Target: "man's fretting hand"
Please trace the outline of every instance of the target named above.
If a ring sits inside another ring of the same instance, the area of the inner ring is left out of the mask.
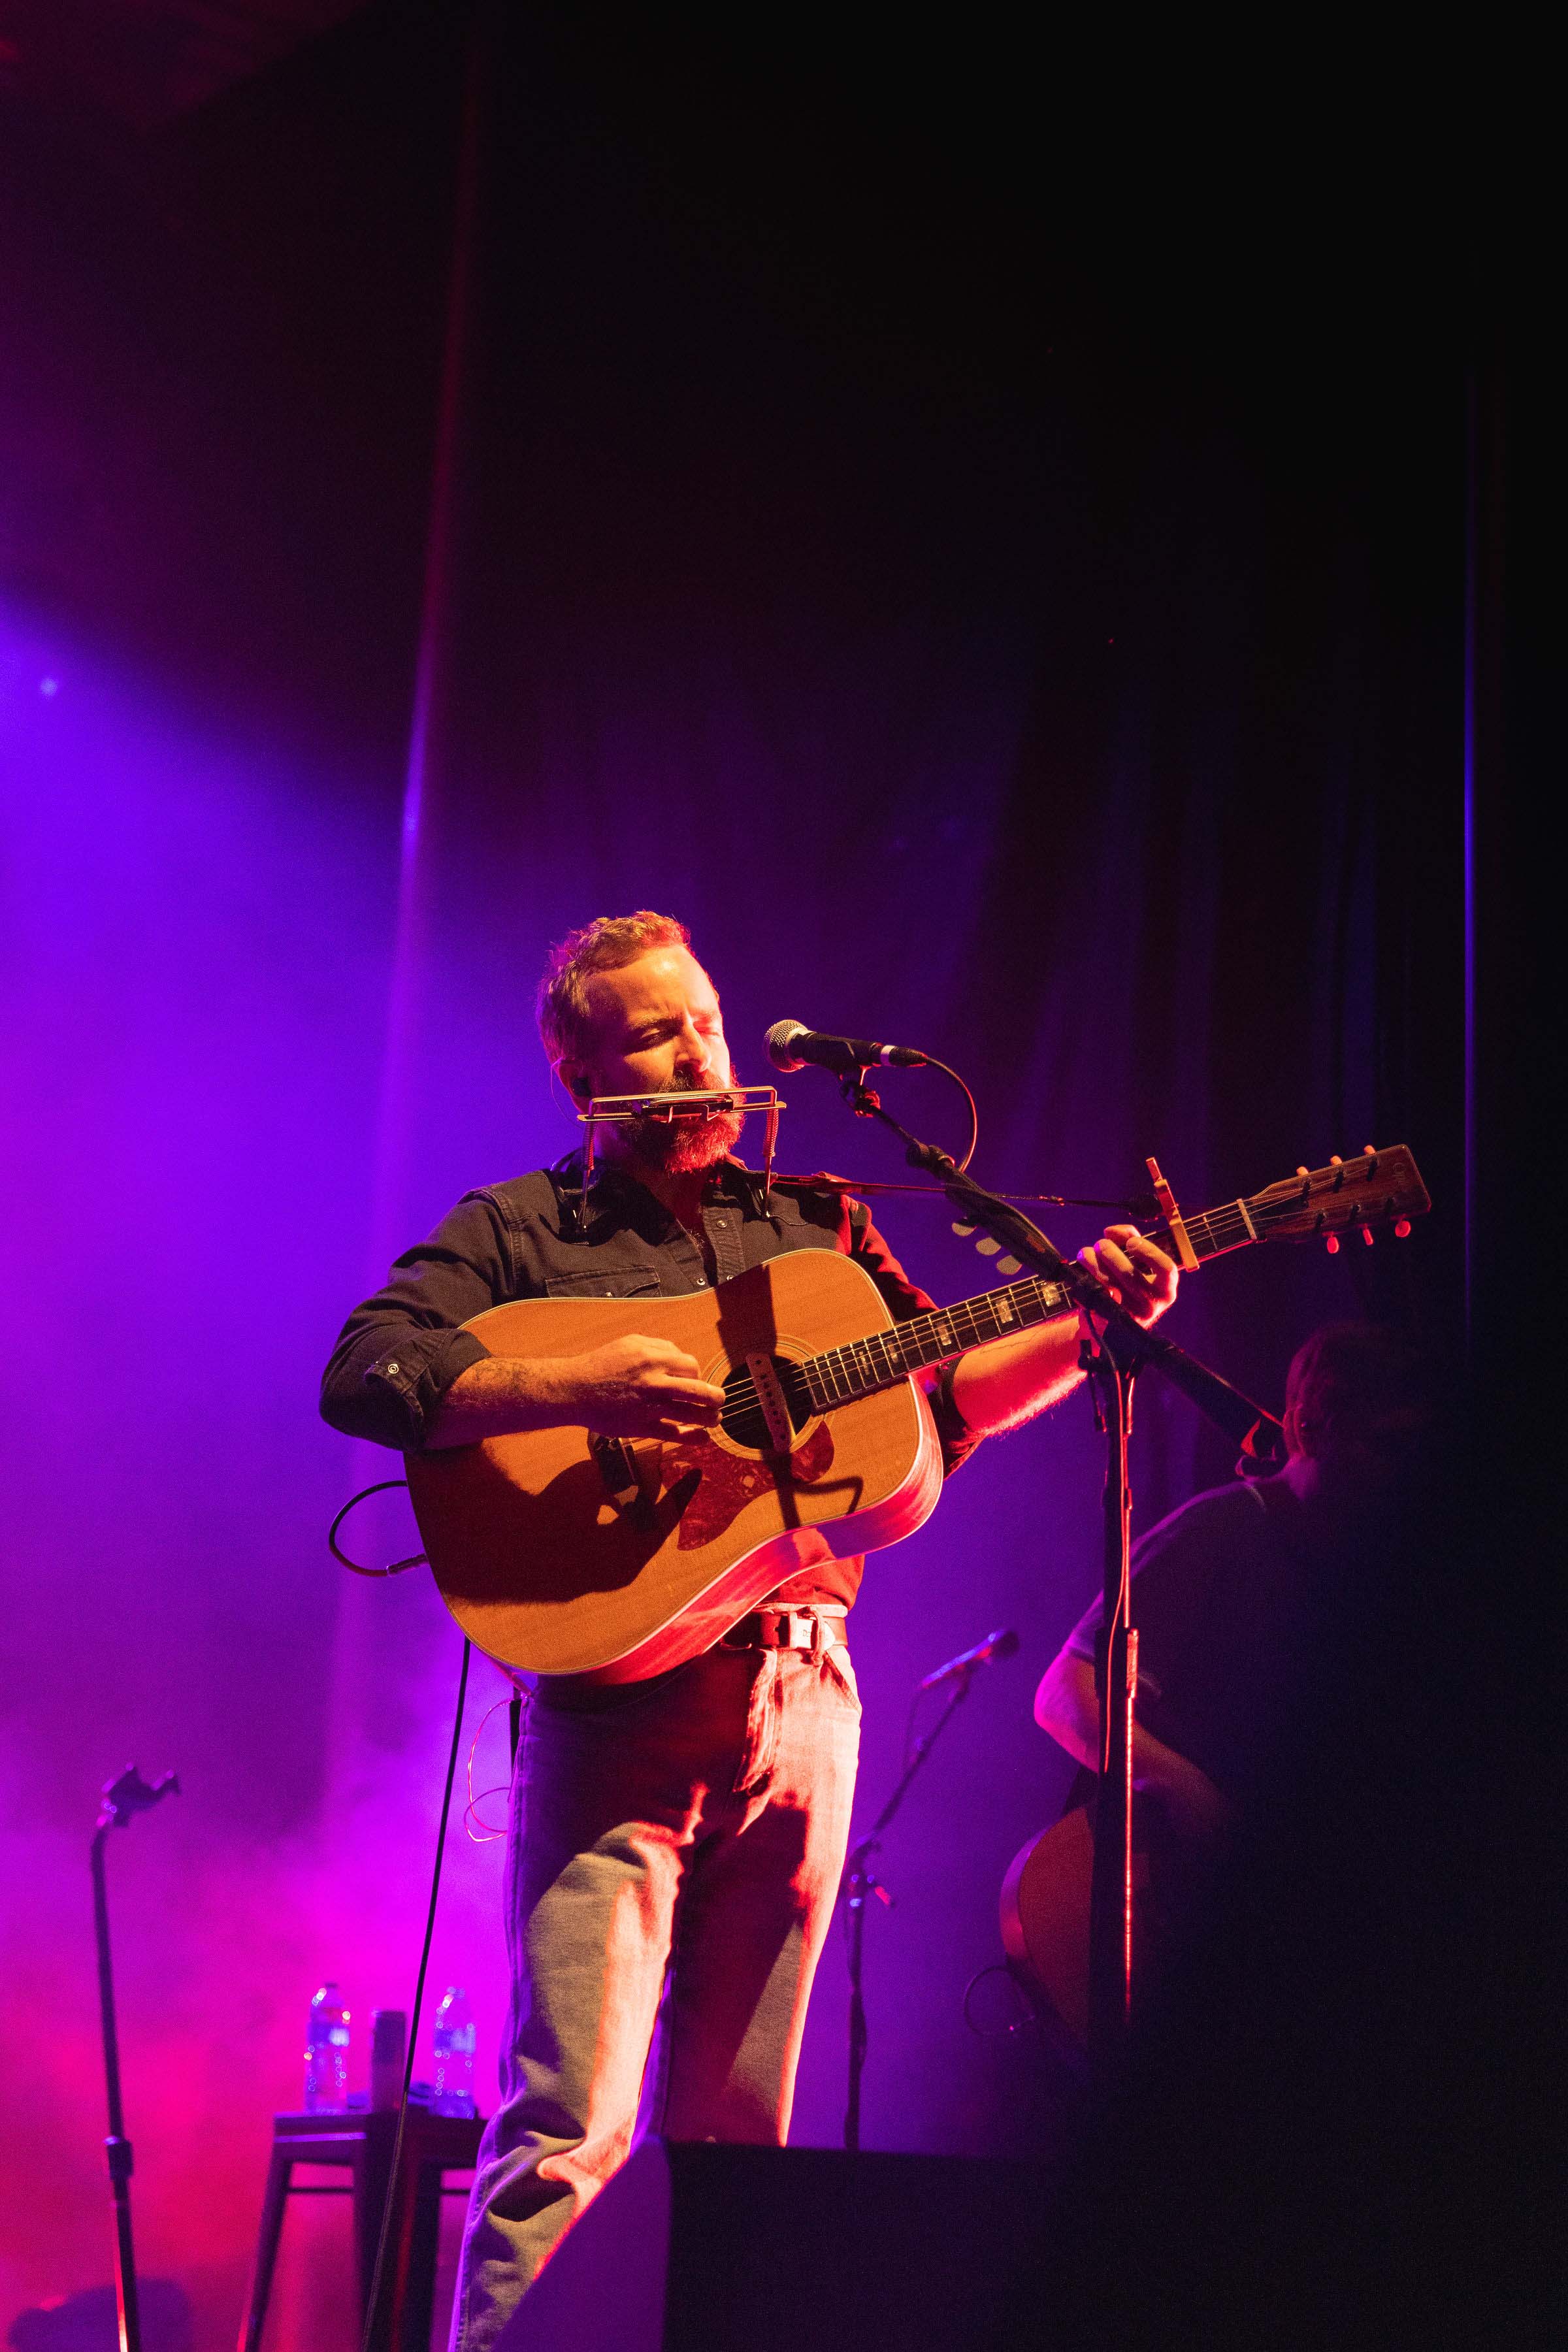
[[[716,1425],[724,1402],[724,1390],[702,1380],[698,1360],[668,1340],[630,1335],[582,1356],[559,1360],[551,1368],[562,1385],[563,1416],[597,1433],[625,1439],[678,1437],[692,1429]]]
[[[1099,1242],[1078,1252],[1079,1262],[1111,1291],[1129,1315],[1144,1327],[1150,1326],[1175,1301],[1179,1277],[1173,1262],[1132,1224],[1111,1224]]]

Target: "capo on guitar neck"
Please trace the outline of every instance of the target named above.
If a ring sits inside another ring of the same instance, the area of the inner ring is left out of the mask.
[[[1151,1157],[1146,1159],[1146,1166],[1161,1215],[1175,1245],[1179,1264],[1183,1271],[1195,1271],[1199,1263],[1170,1187],[1163,1178],[1156,1160]]]

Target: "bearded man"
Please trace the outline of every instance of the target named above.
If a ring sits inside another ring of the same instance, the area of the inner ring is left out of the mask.
[[[799,1571],[697,1659],[642,1681],[608,1685],[566,1675],[535,1678],[514,1773],[505,1899],[512,1985],[498,2110],[487,2127],[470,2208],[454,2319],[454,2352],[485,2352],[569,2225],[626,2157],[644,2093],[652,2126],[674,2138],[776,2143],[785,2140],[810,1985],[836,1900],[848,1835],[860,1713],[844,1628],[863,1563],[831,1559]],[[734,1113],[612,1129],[585,1202],[579,1160],[469,1193],[349,1319],[326,1370],[321,1410],[334,1427],[410,1453],[568,1424],[622,1440],[671,1439],[718,1423],[724,1393],[670,1342],[636,1336],[563,1360],[492,1357],[465,1322],[489,1307],[526,1297],[669,1297],[712,1286],[786,1251],[826,1247],[854,1256],[900,1320],[931,1309],[882,1244],[864,1206],[826,1183],[762,1182],[732,1155],[742,1121]],[[551,1063],[575,1102],[733,1085],[719,998],[679,921],[647,911],[593,921],[553,950],[539,991],[539,1027]],[[949,1470],[984,1434],[1018,1424],[1079,1381],[1078,1319],[1070,1315],[981,1347],[924,1380]],[[1149,1322],[1175,1295],[1173,1265],[1131,1226],[1113,1225],[1083,1260]],[[657,2077],[644,2082],[658,2024]]]

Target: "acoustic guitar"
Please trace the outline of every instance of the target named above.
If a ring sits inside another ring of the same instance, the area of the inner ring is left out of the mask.
[[[896,1323],[868,1274],[837,1251],[792,1251],[708,1290],[669,1298],[528,1299],[489,1308],[468,1324],[493,1356],[567,1358],[633,1334],[665,1339],[689,1353],[727,1398],[719,1425],[673,1441],[622,1442],[566,1426],[409,1455],[408,1484],[427,1559],[447,1608],[479,1646],[500,1662],[535,1673],[592,1675],[609,1683],[644,1678],[698,1655],[789,1577],[821,1561],[883,1548],[915,1531],[932,1511],[942,1482],[940,1448],[928,1404],[913,1376],[982,1344],[1074,1310],[1066,1285],[1029,1276],[954,1307]],[[1403,1225],[1430,1206],[1410,1153],[1401,1146],[1297,1177],[1199,1215],[1151,1228],[1188,1267],[1257,1242]]]

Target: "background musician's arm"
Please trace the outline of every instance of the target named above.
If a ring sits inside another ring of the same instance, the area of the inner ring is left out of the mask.
[[[971,1432],[986,1435],[1017,1426],[1077,1387],[1079,1378],[1079,1321],[1073,1316],[1056,1318],[1028,1332],[987,1343],[963,1357],[953,1372],[952,1392],[955,1407]],[[1151,1325],[1174,1300],[1178,1278],[1173,1263],[1132,1225],[1115,1224],[1100,1241],[1079,1253],[1081,1263],[1111,1288],[1139,1322]]]
[[[1223,1829],[1232,1811],[1228,1800],[1199,1767],[1152,1734],[1135,1716],[1133,1739],[1134,1786],[1155,1795],[1174,1829],[1185,1836],[1203,1839]],[[1061,1651],[1042,1677],[1035,1700],[1036,1721],[1082,1766],[1093,1772],[1099,1767],[1099,1706],[1093,1664],[1069,1646]]]

